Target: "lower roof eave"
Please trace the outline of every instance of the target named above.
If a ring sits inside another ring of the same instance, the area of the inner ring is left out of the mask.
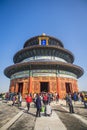
[[[49,62],[51,63],[47,62],[27,62],[23,63],[18,63],[8,67],[4,70],[4,74],[9,78],[10,78],[12,74],[22,71],[26,70],[41,69],[57,69],[55,70],[59,69],[57,70],[63,70],[71,72],[77,75],[77,78],[79,78],[84,74],[84,70],[80,67],[69,63],[59,62]]]

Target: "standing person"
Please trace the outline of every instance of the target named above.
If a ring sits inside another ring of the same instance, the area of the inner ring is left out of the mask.
[[[56,97],[56,104],[59,100],[59,94],[57,92]]]
[[[22,103],[22,97],[21,93],[19,93],[18,98],[18,107],[20,107]]]
[[[78,99],[77,93],[75,91],[73,95],[74,105],[75,103]]]
[[[51,101],[51,96],[49,92],[48,94],[48,103],[52,102]]]
[[[87,107],[87,95],[84,95],[84,105],[86,109]]]
[[[36,113],[36,117],[40,116],[38,117],[42,116],[40,115],[41,105],[41,99],[38,93],[37,95],[36,102],[36,106],[37,110]]]
[[[69,96],[67,92],[66,94],[66,98],[65,96],[66,104],[67,107],[68,105],[68,100]]]
[[[29,95],[31,94],[27,95],[26,99],[27,107],[27,112],[29,112],[30,106],[31,101],[32,103],[32,97]]]
[[[47,94],[44,94],[43,98],[43,102],[45,106],[46,105],[48,101],[48,97]]]
[[[72,102],[72,98],[70,94],[67,99],[68,105],[69,105],[69,109],[70,113],[74,113],[73,105]]]
[[[45,115],[47,116],[51,116],[52,112],[52,106],[51,108],[50,103],[48,103],[45,107]]]
[[[12,101],[13,101],[12,106],[14,106],[16,101],[16,96],[14,94]]]
[[[77,94],[78,98],[78,101],[81,102],[82,102],[82,97],[81,99],[80,93]]]

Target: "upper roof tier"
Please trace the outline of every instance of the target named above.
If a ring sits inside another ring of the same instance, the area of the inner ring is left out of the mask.
[[[25,59],[33,57],[36,58],[34,57],[40,56],[38,57],[45,56],[58,57],[65,60],[65,61],[69,63],[73,63],[74,61],[74,57],[72,53],[66,49],[65,49],[61,47],[51,45],[50,47],[50,45],[44,46],[38,45],[34,45],[36,46],[31,46],[23,49],[19,51],[14,55],[13,59],[14,63],[18,63],[23,61]]]
[[[31,38],[26,41],[23,48],[29,47],[35,45],[53,45],[61,47],[65,47],[64,46],[60,40],[55,38],[51,36],[45,35],[44,33],[41,35],[39,35]]]
[[[64,46],[60,40],[55,38],[54,37],[43,34],[38,36],[33,37],[26,41],[24,45],[22,50],[18,51],[14,56],[13,59],[14,63],[18,63],[23,61],[24,59],[33,57],[38,56],[45,56],[58,57],[65,60],[65,61],[69,63],[73,63],[74,61],[74,56],[71,52],[64,48]]]

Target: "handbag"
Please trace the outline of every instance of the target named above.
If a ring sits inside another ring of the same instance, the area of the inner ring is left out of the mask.
[[[43,105],[41,108],[41,112],[45,112],[45,107]]]

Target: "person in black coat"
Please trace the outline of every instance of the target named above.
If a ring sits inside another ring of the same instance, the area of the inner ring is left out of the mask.
[[[41,99],[39,95],[40,94],[37,94],[36,103],[37,112],[36,113],[36,117],[40,116],[39,117],[41,116],[40,112],[41,108]]]
[[[69,107],[69,109],[70,113],[74,113],[74,110],[72,100],[71,95],[68,95],[68,99],[67,100]]]

